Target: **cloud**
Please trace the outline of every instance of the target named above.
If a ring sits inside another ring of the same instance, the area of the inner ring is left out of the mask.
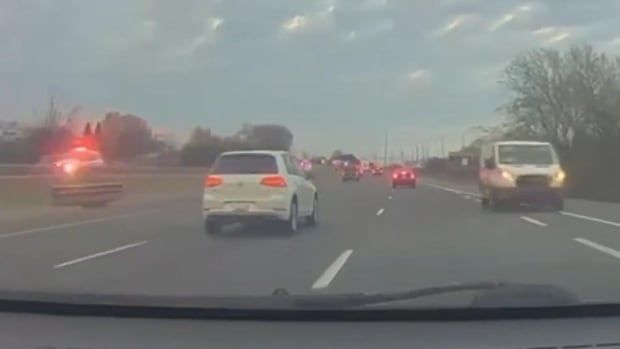
[[[544,27],[533,31],[532,34],[538,36],[546,36],[551,34],[555,32],[557,28],[553,27]]]
[[[320,28],[325,28],[331,24],[337,7],[334,5],[333,1],[329,1],[323,8],[317,11],[312,11],[296,15],[287,19],[282,23],[281,28],[284,32],[290,33],[301,32],[305,30]]]
[[[357,36],[357,32],[355,31],[350,31],[344,35],[343,39],[346,41],[351,41],[355,40]]]
[[[566,39],[572,35],[568,30],[561,30],[555,27],[549,26],[551,27],[545,27],[532,31],[532,35],[537,36],[543,38],[544,42],[549,43],[554,43],[562,41]]]
[[[455,30],[460,27],[467,21],[471,19],[473,17],[470,15],[460,15],[453,18],[443,27],[436,32],[436,35],[440,36],[445,35]]]
[[[419,69],[412,72],[407,75],[407,77],[411,80],[415,80],[420,79],[426,75],[426,71],[423,69]]]
[[[307,26],[308,22],[307,18],[301,15],[297,15],[287,20],[281,25],[283,29],[290,32],[299,30]]]
[[[513,21],[520,16],[524,15],[525,13],[529,12],[533,9],[531,5],[521,5],[514,10],[501,16],[499,19],[491,23],[492,24],[488,27],[488,31],[495,31],[499,29],[509,23]]]
[[[553,43],[558,42],[564,40],[570,36],[570,33],[566,32],[561,32],[554,35],[553,35],[546,40],[547,43]]]
[[[214,17],[210,18],[210,26],[212,31],[216,31],[223,23],[225,21],[221,18]]]
[[[509,23],[515,19],[515,15],[511,13],[510,13],[503,15],[500,19],[490,25],[488,29],[490,31],[494,31]]]
[[[407,78],[409,81],[420,82],[427,82],[430,78],[430,73],[428,70],[424,69],[417,69],[407,74]]]
[[[213,37],[218,29],[224,24],[224,19],[216,17],[209,17],[206,22],[204,31],[197,36],[188,44],[178,50],[177,49],[177,54],[183,56],[188,56],[193,54],[200,48],[209,42]]]

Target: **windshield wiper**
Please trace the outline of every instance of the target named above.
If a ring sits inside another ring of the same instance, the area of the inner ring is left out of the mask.
[[[476,296],[471,305],[475,307],[531,306],[539,306],[574,305],[579,303],[578,299],[571,293],[557,286],[532,284],[523,284],[500,282],[469,282],[421,288],[401,292],[369,294],[359,293],[316,296],[298,299],[294,302],[294,306],[302,308],[351,308],[382,304],[452,293],[470,291],[484,291]]]

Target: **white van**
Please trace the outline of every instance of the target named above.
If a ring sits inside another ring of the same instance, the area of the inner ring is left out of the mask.
[[[484,208],[496,209],[507,203],[520,203],[524,202],[550,204],[557,210],[563,210],[565,173],[560,166],[558,156],[552,145],[546,142],[514,141],[501,141],[487,144],[481,147],[479,178],[479,187],[482,198],[481,203]]]

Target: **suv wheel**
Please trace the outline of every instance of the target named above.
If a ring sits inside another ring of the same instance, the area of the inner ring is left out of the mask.
[[[312,213],[307,219],[307,224],[311,226],[317,226],[319,221],[318,197],[316,196],[315,196],[313,204],[313,209]]]
[[[298,220],[298,208],[297,204],[294,200],[291,204],[290,211],[289,219],[286,222],[285,230],[290,233],[297,233],[299,229]]]

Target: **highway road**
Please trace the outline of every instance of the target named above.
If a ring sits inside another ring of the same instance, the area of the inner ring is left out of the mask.
[[[503,212],[483,211],[472,188],[422,178],[417,189],[403,188],[392,190],[387,177],[365,177],[358,183],[342,183],[332,171],[324,168],[315,181],[320,191],[320,226],[289,235],[267,226],[230,227],[220,236],[205,236],[201,216],[201,178],[184,178],[195,183],[195,191],[188,186],[174,195],[150,196],[148,200],[125,200],[101,209],[56,209],[3,217],[0,227],[0,280],[3,290],[164,295],[266,295],[281,287],[297,294],[394,291],[454,282],[490,280],[555,284],[571,290],[584,300],[620,301],[620,205],[568,200],[565,213],[525,208]],[[444,299],[437,297],[428,301],[443,304]]]

